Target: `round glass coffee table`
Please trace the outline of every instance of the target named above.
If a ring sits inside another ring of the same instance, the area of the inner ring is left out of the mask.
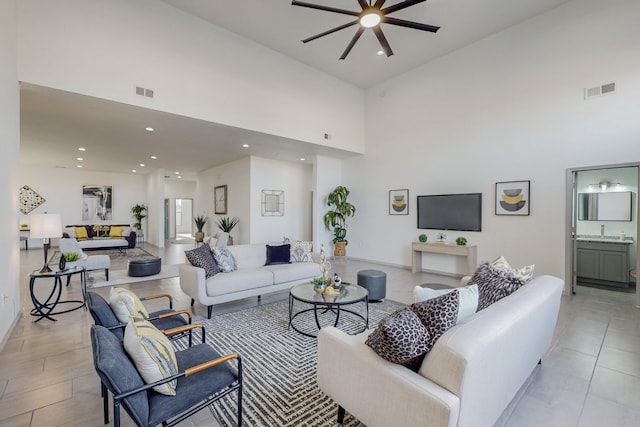
[[[295,319],[302,314],[313,311],[316,325],[319,331],[321,327],[320,317],[334,316],[333,326],[337,328],[341,313],[344,313],[356,321],[362,321],[363,327],[354,333],[360,333],[368,328],[368,318],[369,314],[368,303],[368,290],[358,285],[342,283],[341,290],[339,295],[329,295],[315,291],[313,284],[308,283],[295,286],[290,290],[289,299],[289,327],[306,336],[313,337],[317,337],[317,333],[313,334],[302,330],[296,325]],[[361,302],[365,304],[365,315],[343,307],[350,305],[356,304]],[[311,305],[313,306],[294,313],[294,302],[296,301]]]

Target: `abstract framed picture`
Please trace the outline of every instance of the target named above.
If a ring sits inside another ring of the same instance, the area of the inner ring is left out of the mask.
[[[530,180],[524,181],[496,182],[495,199],[495,215],[509,215],[526,216],[530,215]]]
[[[104,221],[112,219],[112,209],[113,193],[112,186],[104,185],[83,185],[82,190],[82,221]]]
[[[409,189],[402,189],[400,190],[389,190],[389,215],[409,215]]]
[[[227,185],[222,185],[214,187],[214,214],[227,214]]]
[[[36,192],[27,185],[25,185],[19,189],[19,206],[20,210],[23,214],[27,214],[45,202],[46,200]]]

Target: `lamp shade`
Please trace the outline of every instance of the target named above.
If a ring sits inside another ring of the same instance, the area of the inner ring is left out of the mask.
[[[31,216],[30,221],[30,238],[54,238],[62,236],[62,231],[61,218],[60,214],[36,214]]]

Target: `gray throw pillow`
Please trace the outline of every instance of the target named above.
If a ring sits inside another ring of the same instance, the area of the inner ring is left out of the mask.
[[[206,278],[211,277],[220,272],[212,254],[211,249],[206,243],[195,249],[186,251],[185,250],[185,255],[190,263],[194,266],[199,267],[204,269]]]
[[[429,334],[427,330],[413,311],[409,308],[405,308],[397,311],[381,320],[378,326],[367,338],[365,344],[372,348],[379,356],[390,362],[403,365],[415,371],[419,369],[423,359],[428,351]]]
[[[229,273],[237,270],[237,264],[235,259],[230,251],[225,247],[213,247],[213,256],[221,272],[225,273]]]
[[[477,312],[481,310],[509,295],[524,285],[524,281],[516,276],[513,271],[497,267],[488,263],[484,263],[478,267],[468,284],[477,284],[479,293],[478,304]]]

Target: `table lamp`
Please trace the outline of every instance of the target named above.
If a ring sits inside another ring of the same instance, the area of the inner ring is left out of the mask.
[[[53,238],[62,237],[62,231],[61,218],[60,214],[32,214],[30,221],[30,238],[43,238],[44,254],[44,265],[38,273],[49,273],[52,271],[48,266],[48,250],[50,246],[50,239]]]

